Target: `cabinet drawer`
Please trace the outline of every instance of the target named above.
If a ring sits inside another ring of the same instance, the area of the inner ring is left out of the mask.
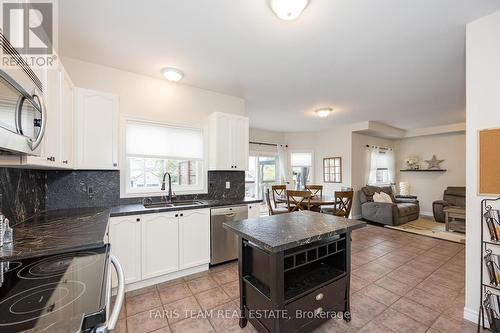
[[[323,287],[316,290],[297,300],[290,303],[285,306],[288,315],[291,319],[283,322],[283,326],[286,332],[292,332],[313,321],[323,317],[318,313],[327,312],[341,312],[345,310],[345,298],[347,283],[347,277],[343,277]],[[332,318],[332,314],[329,314],[328,318]],[[317,316],[313,315],[318,312]]]

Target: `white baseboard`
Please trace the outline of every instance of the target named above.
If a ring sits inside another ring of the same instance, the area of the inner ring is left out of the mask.
[[[156,277],[128,284],[124,287],[126,292],[146,287],[164,282],[176,279],[182,277],[208,270],[210,265],[204,264],[198,266],[171,273]],[[116,293],[116,288],[113,288],[112,294],[115,295]]]
[[[479,312],[475,310],[467,309],[469,308],[464,308],[464,319],[465,319],[474,323],[477,325]]]

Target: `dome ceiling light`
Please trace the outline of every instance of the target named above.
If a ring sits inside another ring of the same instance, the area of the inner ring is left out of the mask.
[[[184,76],[183,72],[175,68],[166,67],[168,68],[162,68],[161,72],[167,80],[173,82],[177,82],[181,80]]]
[[[278,18],[289,21],[298,18],[304,10],[309,4],[309,0],[269,0],[269,5],[272,10]]]
[[[324,118],[330,115],[331,112],[333,112],[332,108],[321,108],[316,110],[315,111],[315,112],[319,117]]]

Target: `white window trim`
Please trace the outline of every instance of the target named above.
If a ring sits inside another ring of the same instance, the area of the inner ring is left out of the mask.
[[[203,159],[201,160],[200,167],[201,171],[199,175],[200,185],[196,187],[184,188],[179,189],[172,185],[172,190],[177,195],[202,194],[208,194],[208,131],[206,125],[190,125],[140,118],[125,115],[121,117],[120,124],[120,139],[121,137],[120,154],[121,166],[124,166],[120,170],[120,198],[129,198],[149,196],[164,196],[168,194],[168,188],[164,191],[152,189],[140,190],[128,190],[127,180],[129,171],[126,150],[126,128],[127,122],[134,122],[149,123],[152,125],[167,126],[201,130],[203,137]],[[151,158],[169,158],[165,157],[151,156]],[[143,157],[147,157],[149,156],[141,155]],[[172,159],[176,159],[174,156]]]
[[[316,182],[315,181],[314,175],[315,177],[315,165],[316,165],[315,161],[315,157],[314,150],[300,149],[289,149],[289,154],[288,158],[289,164],[289,175],[293,175],[293,167],[294,167],[291,163],[292,157],[291,159],[292,153],[310,153],[311,155],[311,163],[310,178],[312,183]]]

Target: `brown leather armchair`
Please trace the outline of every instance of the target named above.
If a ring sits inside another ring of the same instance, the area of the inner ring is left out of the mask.
[[[443,194],[443,200],[438,200],[433,202],[433,213],[435,221],[440,222],[445,222],[445,215],[443,209],[446,207],[450,206],[465,207],[466,193],[466,187],[447,187]]]

